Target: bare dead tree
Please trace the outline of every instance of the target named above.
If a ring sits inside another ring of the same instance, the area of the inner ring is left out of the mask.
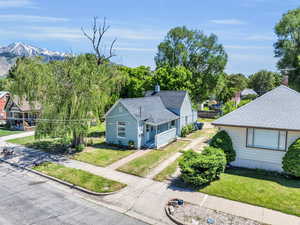
[[[116,39],[114,39],[110,45],[109,51],[109,55],[107,56],[104,55],[106,54],[102,52],[101,47],[103,37],[105,33],[109,30],[110,26],[106,24],[106,18],[104,18],[103,23],[102,25],[97,23],[98,19],[97,17],[94,17],[93,21],[92,30],[91,34],[86,33],[83,27],[81,29],[84,35],[92,44],[92,46],[97,58],[97,63],[98,65],[102,64],[106,61],[115,56],[116,56],[113,51],[114,44],[116,43]]]

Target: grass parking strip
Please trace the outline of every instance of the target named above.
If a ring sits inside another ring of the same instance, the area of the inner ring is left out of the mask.
[[[142,156],[137,158],[118,168],[118,172],[119,171],[131,174],[138,176],[145,177],[151,170],[157,166],[163,161],[172,155],[179,151],[183,149],[184,146],[188,144],[188,142],[184,141],[177,141],[173,143],[160,150],[154,150],[150,152],[149,152]]]
[[[119,182],[108,179],[79,169],[70,168],[65,166],[54,163],[48,162],[44,163],[34,167],[32,169],[45,174],[67,182],[86,189],[94,192],[103,193],[115,192],[125,187],[126,185]]]
[[[237,201],[259,206],[283,212],[284,213],[300,216],[300,179],[289,179],[281,175],[259,170],[244,169],[238,168],[228,169],[224,174],[222,174],[219,180],[215,181],[203,188],[199,190],[201,192]]]

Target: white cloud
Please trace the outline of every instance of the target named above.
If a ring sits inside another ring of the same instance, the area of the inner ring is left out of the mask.
[[[29,15],[11,14],[7,14],[5,15],[0,15],[0,21],[11,21],[16,22],[14,21],[23,22],[65,22],[70,20],[66,18],[53,17],[41,16]]]
[[[140,48],[124,47],[116,47],[115,50],[124,51],[129,51],[144,52],[153,52],[156,50],[152,48]]]
[[[27,31],[30,31],[23,34],[28,38],[39,39],[53,39],[72,40],[78,40],[83,39],[85,38],[82,33],[80,29],[79,28],[59,27],[36,26],[32,27],[27,27]]]
[[[245,40],[261,41],[274,41],[275,39],[274,35],[251,35],[245,38]]]
[[[246,22],[236,19],[216,19],[214,20],[210,20],[211,23],[219,24],[228,25],[239,25],[246,24]]]
[[[0,0],[0,8],[15,8],[30,7],[34,7],[34,5],[32,1],[30,0]]]
[[[166,32],[164,31],[158,31],[150,29],[140,29],[136,30],[128,28],[112,28],[107,32],[107,36],[112,37],[116,37],[121,39],[140,40],[158,40],[163,39],[164,36]]]
[[[224,45],[225,48],[230,49],[251,49],[249,50],[254,49],[258,50],[260,49],[264,50],[265,49],[272,49],[272,46],[259,46],[243,45]]]

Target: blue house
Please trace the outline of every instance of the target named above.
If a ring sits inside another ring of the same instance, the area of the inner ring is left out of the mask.
[[[105,116],[106,122],[106,143],[117,144],[126,146],[132,143],[138,150],[142,147],[155,148],[159,148],[175,140],[180,134],[183,127],[189,124],[196,122],[197,118],[197,112],[192,109],[191,101],[187,92],[185,91],[160,91],[160,87],[157,85],[154,91],[147,91],[145,97],[137,98],[131,98],[121,99],[115,103]]]

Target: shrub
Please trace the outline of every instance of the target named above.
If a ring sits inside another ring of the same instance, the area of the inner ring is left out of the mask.
[[[184,126],[181,131],[181,137],[185,137],[189,134],[196,130],[196,128],[194,124],[189,124],[185,126]]]
[[[283,170],[287,173],[291,175],[296,177],[300,177],[300,138],[297,140],[289,147],[287,152],[283,158],[282,165],[283,163]]]
[[[247,104],[253,100],[250,99],[246,99],[239,102],[241,103],[238,104],[238,108],[239,108]]]
[[[225,115],[237,109],[236,104],[234,101],[230,101],[226,102],[222,108],[223,115]]]
[[[203,153],[196,153],[191,150],[184,153],[183,157],[179,161],[179,165],[181,169],[181,177],[185,182],[190,184],[194,186],[200,186],[204,184],[210,183],[211,181],[216,180],[225,169],[226,163],[226,157],[224,153],[221,149],[217,149],[212,147],[207,147]]]
[[[186,137],[189,133],[188,127],[186,126],[184,126],[181,131],[181,137]]]
[[[226,156],[226,160],[228,164],[233,161],[234,161],[236,157],[236,153],[233,147],[231,139],[227,132],[223,130],[224,131],[219,131],[212,139],[210,143],[210,146],[217,148],[219,148],[223,150]]]
[[[128,146],[131,150],[132,149],[135,147],[135,142],[133,140],[129,140],[128,142]]]
[[[80,144],[76,146],[75,149],[75,150],[79,152],[84,150],[85,146],[84,144]]]

